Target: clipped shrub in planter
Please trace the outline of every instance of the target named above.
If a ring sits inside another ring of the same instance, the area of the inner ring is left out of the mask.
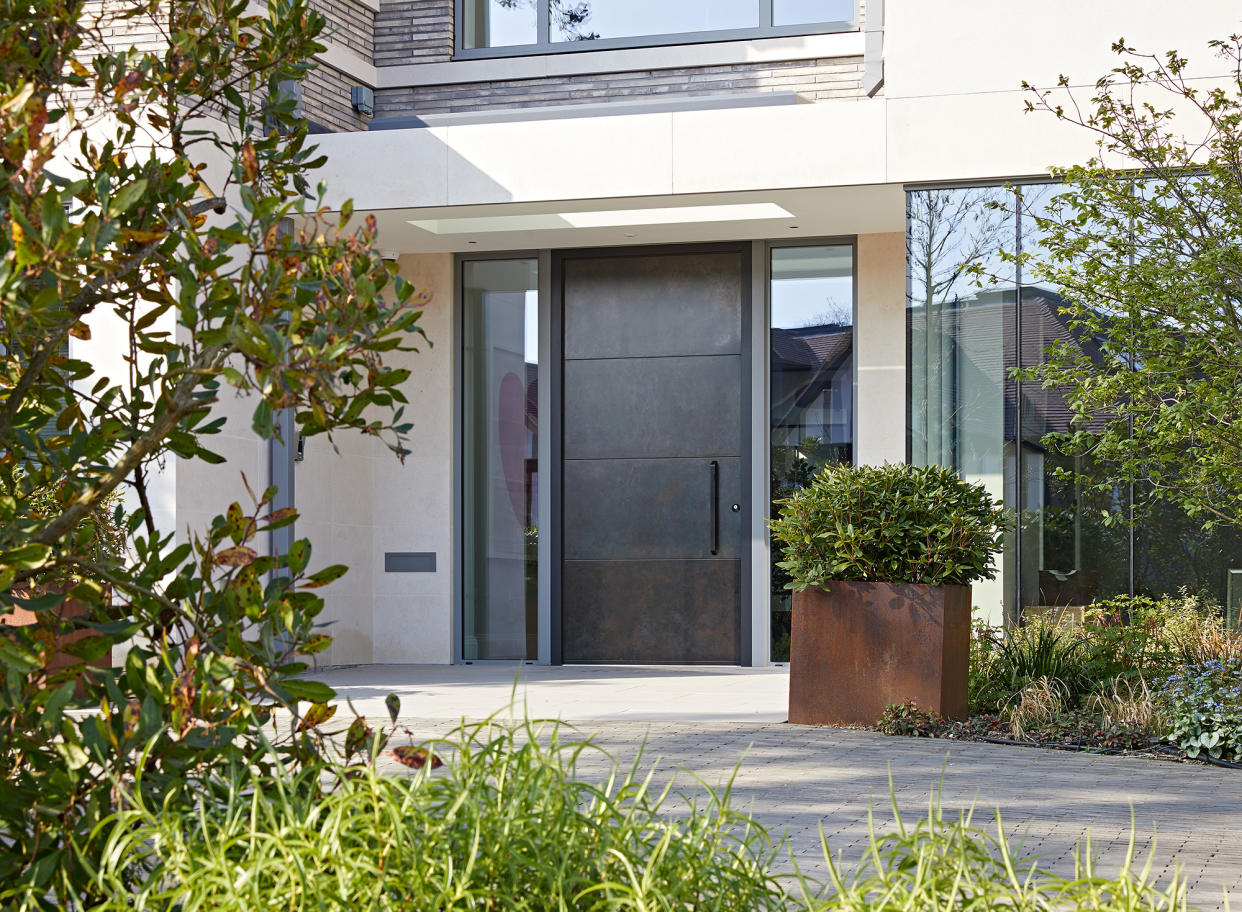
[[[778,564],[790,574],[795,594],[791,643],[790,721],[809,724],[874,723],[888,705],[914,701],[922,709],[953,719],[966,715],[970,624],[970,583],[995,576],[994,557],[1002,536],[1003,511],[982,486],[965,483],[950,468],[891,465],[878,466],[829,466],[781,504],[781,515],[770,523],[774,539],[782,545],[784,560]]]

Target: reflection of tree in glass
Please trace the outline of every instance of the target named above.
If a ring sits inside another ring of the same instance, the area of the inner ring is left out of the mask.
[[[974,268],[982,265],[1004,247],[1007,213],[994,205],[1001,191],[988,188],[974,188],[963,190],[928,190],[909,194],[908,211],[907,256],[912,282],[912,303],[929,307],[953,301],[962,296],[960,281]]]
[[[551,0],[549,5],[552,34],[561,40],[573,41],[594,40],[600,38],[599,32],[586,32],[583,28],[591,16],[590,2],[567,3],[562,0]],[[522,7],[534,7],[539,0],[496,0],[499,6],[509,9],[516,9]]]
[[[842,302],[832,296],[826,297],[825,309],[803,320],[800,328],[805,328],[836,325],[841,326],[851,326],[853,321],[852,305],[847,302]]]

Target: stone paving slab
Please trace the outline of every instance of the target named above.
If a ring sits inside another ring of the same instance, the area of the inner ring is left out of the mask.
[[[1102,874],[1117,870],[1130,839],[1132,811],[1139,859],[1152,855],[1154,872],[1164,881],[1179,867],[1186,878],[1190,902],[1203,909],[1224,909],[1223,890],[1242,899],[1242,772],[1138,757],[1113,757],[975,743],[889,737],[870,732],[797,726],[774,722],[632,721],[609,719],[574,723],[620,762],[629,765],[642,747],[645,761],[671,776],[690,787],[694,780],[676,769],[692,770],[710,784],[720,785],[738,768],[733,786],[734,806],[749,811],[774,834],[788,837],[788,849],[806,874],[822,879],[827,871],[819,844],[821,825],[831,851],[849,865],[858,861],[868,841],[868,808],[880,832],[891,826],[889,775],[903,817],[911,824],[926,815],[930,793],[943,781],[941,799],[946,815],[974,806],[976,824],[992,828],[994,811],[999,810],[1007,832],[1057,872],[1071,874],[1079,842],[1089,834]],[[445,718],[403,718],[401,722],[422,738],[443,736],[454,724]],[[607,761],[601,756],[580,766],[582,776],[603,775]]]

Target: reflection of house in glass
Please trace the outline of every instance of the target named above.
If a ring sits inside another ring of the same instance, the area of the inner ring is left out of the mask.
[[[1098,596],[1128,591],[1128,573],[1123,546],[1115,528],[1103,525],[1104,514],[1118,515],[1126,506],[1124,486],[1116,485],[1110,495],[1087,497],[1079,481],[1090,468],[1049,449],[1045,436],[1071,431],[1071,414],[1063,395],[1030,382],[1020,383],[1011,375],[1016,368],[1035,365],[1050,345],[1067,341],[1094,357],[1095,345],[1078,339],[1061,315],[1061,297],[1051,289],[1029,286],[1022,288],[1021,321],[1017,320],[1017,289],[989,290],[929,308],[915,307],[910,310],[912,416],[911,449],[914,461],[957,466],[966,476],[982,482],[1022,515],[1021,529],[1012,536],[1005,572],[1019,575],[1022,606],[1083,604]],[[1022,484],[1018,491],[1016,461],[1020,460]]]
[[[966,478],[984,484],[1022,519],[1007,538],[1002,575],[993,583],[976,584],[976,602],[992,613],[1003,603],[1007,616],[1051,606],[1081,605],[1111,595],[1176,593],[1183,586],[1220,603],[1225,602],[1228,571],[1242,553],[1242,535],[1226,529],[1204,532],[1193,519],[1148,497],[1141,479],[1109,478],[1105,467],[1059,453],[1045,437],[1072,431],[1071,413],[1061,393],[1013,377],[1014,369],[1037,366],[1050,345],[1068,343],[1092,358],[1101,357],[1094,340],[1080,338],[1062,316],[1062,298],[1054,288],[1005,283],[983,290],[941,286],[929,296],[913,269],[908,314],[909,366],[909,448],[912,463],[954,465]],[[940,229],[965,239],[939,236],[923,250],[938,250],[943,261],[924,262],[924,274],[953,275],[963,271],[954,258],[974,246],[968,237],[977,227],[965,223]],[[917,191],[910,194],[912,211],[919,211],[922,194],[974,193],[968,188],[954,191]]]
[[[819,446],[817,462],[850,461],[852,456],[853,390],[853,327],[841,324],[826,324],[796,329],[771,329],[772,447],[798,447],[806,441],[813,441]]]
[[[530,531],[539,525],[538,514],[538,390],[537,381],[538,365],[528,361],[525,366],[526,381],[525,410],[525,462],[524,467],[525,527]]]

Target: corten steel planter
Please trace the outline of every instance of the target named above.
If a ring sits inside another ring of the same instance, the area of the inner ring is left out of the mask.
[[[922,710],[935,711],[948,718],[965,718],[968,710],[968,675],[971,608],[970,587],[862,582],[831,582],[829,591],[810,589],[794,594],[791,640],[789,722],[801,724],[875,724],[887,705],[914,700]]]

